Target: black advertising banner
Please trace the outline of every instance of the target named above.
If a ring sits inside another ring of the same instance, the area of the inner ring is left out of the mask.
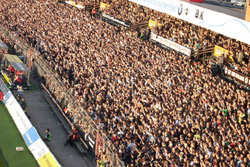
[[[225,66],[224,71],[226,76],[228,76],[242,83],[243,84],[248,86],[249,88],[250,86],[250,77],[243,74],[229,67]]]

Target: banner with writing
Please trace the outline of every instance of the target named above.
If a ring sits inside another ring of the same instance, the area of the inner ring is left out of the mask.
[[[224,55],[224,57],[227,53],[228,55],[228,50],[219,46],[215,45],[214,53],[215,54],[213,55],[218,57]]]
[[[57,160],[54,156],[50,151],[46,144],[43,141],[39,135],[37,131],[25,114],[19,103],[17,101],[10,90],[7,87],[1,78],[0,79],[0,91],[4,93],[3,103],[7,109],[18,129],[23,138],[23,139],[34,157],[38,163],[40,167],[61,167]]]
[[[196,25],[203,27],[224,35],[237,40],[250,44],[250,22],[222,13],[211,10],[192,4],[179,0],[128,0],[149,8],[175,17],[189,22]]]
[[[250,87],[250,77],[243,74],[227,66],[225,66],[224,71],[226,76],[231,77],[233,79],[234,79],[239,82],[249,87]]]
[[[167,39],[152,32],[151,32],[150,36],[150,40],[156,41],[157,42],[167,47],[175,50],[186,55],[190,56],[191,54],[191,49],[190,49],[179,44]]]
[[[217,45],[215,45],[214,53],[215,54],[213,55],[218,57],[224,55],[224,56],[229,54],[229,51],[226,49]],[[231,50],[230,53],[231,56],[233,54]]]
[[[111,16],[107,15],[103,13],[102,16],[102,18],[113,22],[121,25],[126,27],[130,27],[130,26],[126,24],[126,23],[115,18]]]

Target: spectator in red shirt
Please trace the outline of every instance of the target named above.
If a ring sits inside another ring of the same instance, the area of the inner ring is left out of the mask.
[[[69,135],[67,140],[65,144],[63,145],[65,146],[69,144],[71,145],[69,146],[74,146],[74,142],[78,141],[79,139],[79,134],[77,130],[73,127],[72,133]]]
[[[119,139],[115,133],[112,138],[112,141],[115,142]]]
[[[19,75],[23,72],[19,70],[18,70],[16,73],[16,75]]]
[[[17,75],[19,76],[16,76],[16,78],[14,82],[15,85],[22,85],[22,81],[21,76]]]
[[[7,70],[11,73],[14,73],[15,71],[14,67],[10,64],[9,65]]]

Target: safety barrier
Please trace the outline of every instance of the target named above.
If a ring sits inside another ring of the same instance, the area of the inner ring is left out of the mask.
[[[105,153],[105,157],[110,160],[113,165],[117,167],[123,167],[124,165],[116,154],[118,151],[112,143],[110,139],[101,131],[98,133],[98,128],[95,122],[91,118],[87,112],[81,109],[82,106],[80,104],[74,97],[72,89],[68,89],[63,83],[59,75],[50,67],[48,62],[43,59],[39,52],[32,48],[27,44],[24,43],[18,38],[7,30],[0,26],[0,33],[4,34],[7,39],[12,43],[17,51],[25,57],[24,61],[40,79],[45,82],[45,84],[49,91],[55,96],[58,103],[64,108],[69,104],[74,108],[78,110],[82,117],[82,130],[85,134],[84,139],[88,143],[89,147],[88,149],[96,153],[96,147],[97,133],[100,137],[98,138],[103,141],[102,145],[103,149],[103,153]],[[74,119],[70,115],[69,119],[74,123]]]
[[[39,135],[37,131],[33,125],[31,123],[25,114],[19,103],[17,101],[11,92],[7,87],[2,79],[0,77],[0,89],[1,91],[4,95],[3,102],[9,112],[24,140],[26,144],[38,163],[41,167],[60,167],[60,165],[54,156],[50,151]]]
[[[143,29],[148,27],[148,21],[146,21],[144,22],[136,23],[131,25],[130,28],[131,32],[132,31]]]
[[[162,37],[152,32],[151,31],[150,38],[149,40],[153,42],[159,43],[159,44],[164,46],[168,48],[176,50],[176,51],[184,54],[188,56],[192,55],[191,54],[191,49],[190,49],[179,44],[168,39]]]
[[[127,24],[126,23],[111,16],[107,15],[103,13],[102,16],[102,20],[106,21],[113,25],[118,26],[116,25],[121,25],[127,28],[131,27],[129,26],[131,25]]]
[[[210,46],[196,50],[193,50],[192,56],[196,59],[201,59],[203,61],[208,61],[212,59],[213,54],[215,46]]]

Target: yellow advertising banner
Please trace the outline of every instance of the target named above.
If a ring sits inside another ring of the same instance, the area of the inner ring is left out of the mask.
[[[155,21],[150,19],[148,25],[149,28],[152,29],[156,27],[157,26],[162,26],[162,24],[158,23]]]
[[[111,6],[105,3],[101,2],[100,3],[100,10],[103,10],[110,7]]]
[[[217,57],[228,54],[229,51],[226,49],[219,46],[215,45],[214,54],[214,56],[218,56]]]
[[[10,80],[8,76],[4,73],[3,75],[5,79],[9,84],[10,82]]]
[[[231,52],[230,50],[230,54],[228,50],[219,46],[215,45],[214,53],[215,54],[213,55],[218,57],[224,55],[228,55],[229,53],[229,58],[233,63],[234,61],[234,60],[232,56],[233,56],[232,50]]]
[[[50,152],[49,152],[43,156],[42,157],[38,159],[38,161],[41,167],[60,167],[60,166]]]

